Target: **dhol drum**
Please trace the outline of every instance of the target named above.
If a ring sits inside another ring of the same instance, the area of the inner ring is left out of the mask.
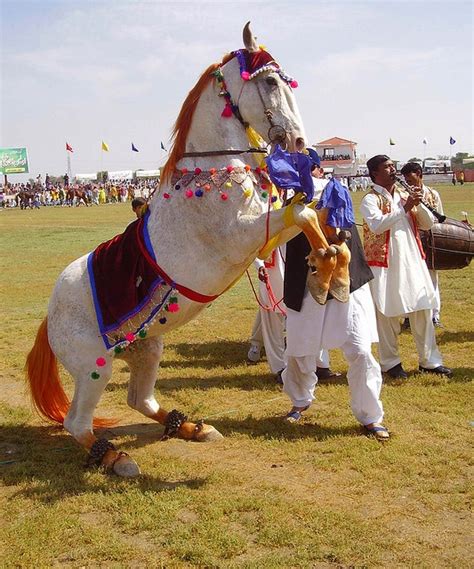
[[[438,270],[445,270],[460,269],[468,266],[474,254],[474,231],[471,226],[467,223],[448,218],[442,223],[435,223],[431,229],[427,231],[420,231],[420,236],[426,256],[427,265],[429,269]]]

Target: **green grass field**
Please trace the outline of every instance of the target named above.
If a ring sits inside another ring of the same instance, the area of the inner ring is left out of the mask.
[[[401,337],[403,364],[412,374],[406,383],[386,382],[382,395],[392,439],[384,445],[364,436],[350,411],[345,377],[318,387],[317,400],[300,425],[288,425],[282,419],[290,405],[270,374],[265,361],[249,367],[245,359],[256,305],[246,277],[194,321],[167,336],[156,396],[165,409],[176,407],[196,419],[204,417],[226,437],[222,442],[207,445],[174,440],[158,442],[163,428],[126,407],[127,367],[116,360],[113,377],[100,404],[98,414],[120,418],[119,425],[105,434],[122,450],[129,452],[140,466],[144,475],[130,481],[83,468],[86,454],[64,430],[44,424],[31,410],[22,375],[25,357],[32,344],[57,276],[69,262],[121,231],[132,218],[129,204],[90,208],[0,211],[0,315],[0,381],[0,567],[232,567],[253,568],[472,567],[474,563],[470,541],[472,528],[470,463],[472,458],[473,300],[473,266],[462,270],[441,272],[442,316],[444,327],[436,332],[444,363],[455,370],[452,379],[416,375],[417,361],[413,339],[405,332]],[[447,215],[459,219],[461,210],[471,211],[474,222],[474,184],[440,188]],[[344,373],[347,367],[339,351],[332,351],[331,367]],[[63,374],[64,383],[70,393],[73,381]],[[356,212],[363,194],[353,194]]]

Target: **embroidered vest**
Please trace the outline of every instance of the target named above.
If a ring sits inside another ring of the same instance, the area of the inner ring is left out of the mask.
[[[364,252],[369,266],[373,266],[388,267],[388,249],[390,237],[390,230],[389,230],[377,235],[370,230],[365,220],[363,222]],[[376,195],[378,202],[378,206],[382,213],[386,214],[391,212],[391,203],[386,197],[376,192],[373,189],[367,193]]]
[[[385,231],[384,233],[377,235],[370,230],[364,219],[363,225],[364,245],[364,250],[369,266],[378,266],[388,268],[388,253],[390,237],[390,230]],[[411,209],[409,215],[412,228],[422,259],[426,259],[419,233],[415,215]],[[379,207],[383,214],[391,213],[391,202],[384,196],[372,189],[369,193],[376,194]]]

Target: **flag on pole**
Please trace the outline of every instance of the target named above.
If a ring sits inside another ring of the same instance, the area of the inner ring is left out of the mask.
[[[108,144],[106,144],[103,140],[101,146],[101,147],[103,151],[109,152],[109,148]]]
[[[424,145],[428,144],[428,141],[425,137],[422,142],[423,142]]]
[[[140,152],[139,151],[135,146],[133,142],[132,141],[131,146],[132,151],[136,152]]]
[[[391,138],[389,140],[389,144],[391,145],[395,145],[395,141]]]
[[[73,152],[73,148],[66,142],[66,150],[70,152]]]
[[[164,145],[162,141],[161,142],[161,149],[165,151],[166,153],[167,151],[167,150]]]
[[[450,137],[450,145],[454,145],[456,142],[456,140],[452,137]]]

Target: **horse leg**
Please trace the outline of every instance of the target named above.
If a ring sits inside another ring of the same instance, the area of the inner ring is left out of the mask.
[[[325,304],[329,290],[332,276],[337,264],[336,257],[339,251],[336,247],[330,245],[320,226],[317,215],[313,209],[299,205],[293,208],[293,213],[295,224],[303,230],[311,246],[312,250],[310,254],[307,258],[309,265],[314,268],[308,278],[308,286],[314,299],[320,304]]]
[[[96,458],[95,463],[121,476],[129,477],[136,476],[140,473],[138,466],[127,454],[117,451],[113,445],[104,439],[98,440],[94,434],[93,428],[107,426],[111,423],[104,420],[94,420],[93,416],[95,409],[112,374],[112,358],[107,353],[96,337],[92,342],[89,337],[82,340],[76,336],[74,340],[74,351],[65,353],[61,358],[62,363],[75,380],[74,396],[63,423],[64,428],[73,436],[80,445],[90,452],[89,459]],[[96,379],[92,379],[91,358],[78,357],[78,354],[94,354],[94,358],[103,357],[106,361],[106,365],[100,368],[100,376]]]
[[[169,412],[160,407],[154,396],[154,389],[158,374],[159,364],[163,349],[162,337],[151,337],[132,344],[120,357],[126,361],[131,371],[128,395],[128,405],[146,416],[168,427]],[[187,420],[181,423],[175,434],[178,438],[203,442],[209,442],[223,438],[221,434],[211,425],[194,423]]]
[[[340,230],[327,224],[327,219],[329,211],[326,207],[316,211],[320,225],[329,242],[337,248],[338,252],[336,259],[336,265],[332,274],[329,286],[329,291],[334,298],[342,302],[347,302],[349,299],[350,288],[349,265],[351,254],[345,242],[350,234],[344,230]]]

